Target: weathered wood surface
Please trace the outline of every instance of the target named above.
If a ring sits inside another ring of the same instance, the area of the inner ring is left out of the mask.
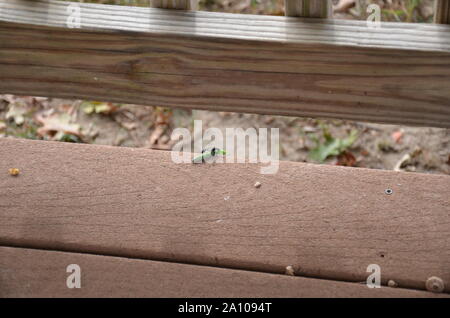
[[[434,21],[435,23],[446,24],[450,24],[450,1],[448,0],[435,0],[435,10]]]
[[[170,153],[141,149],[24,140],[0,139],[0,245],[38,248],[112,255],[281,273],[291,265],[299,275],[347,281],[366,281],[368,264],[381,265],[383,284],[392,278],[402,287],[424,289],[426,279],[435,276],[442,278],[450,291],[450,176],[395,172],[299,163],[282,162],[276,175],[260,175],[260,164],[176,164],[171,161]],[[8,175],[8,168],[20,168],[20,175],[15,177]],[[393,195],[384,194],[387,188],[393,189]],[[260,189],[254,187],[255,181],[263,183]]]
[[[81,29],[66,29],[67,12],[64,1],[1,1],[0,19],[8,22],[0,22],[0,93],[6,93],[88,99],[174,107],[299,116],[326,117],[379,122],[431,126],[450,127],[450,26],[414,24],[386,23],[379,29],[368,29],[364,21],[340,21],[270,16],[260,16],[85,4],[81,4]],[[33,26],[13,22],[41,24]]]
[[[18,248],[0,247],[0,297],[197,297],[392,297],[449,297],[449,294],[436,294],[429,292],[386,287],[370,289],[364,284],[350,283],[236,270],[181,264],[95,255]],[[81,270],[81,288],[69,289],[66,284],[67,277],[71,274],[65,271],[70,264],[78,264]]]
[[[317,18],[328,18],[331,13],[331,0],[285,0],[285,15],[288,16],[304,17]]]
[[[149,0],[150,2],[150,6],[154,8],[174,9],[193,10],[197,10],[198,6],[198,0]]]

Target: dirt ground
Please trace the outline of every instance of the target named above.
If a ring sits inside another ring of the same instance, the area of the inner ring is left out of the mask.
[[[315,162],[381,169],[450,174],[450,129],[397,126],[333,120],[201,111],[191,111],[134,105],[122,105],[98,102],[5,95],[0,95],[0,137],[11,137],[67,141],[133,147],[144,147],[164,149],[170,149],[173,143],[170,139],[171,131],[178,127],[193,128],[193,120],[201,119],[205,128],[214,127],[222,129],[229,128],[256,128],[264,127],[280,129],[280,160]],[[357,19],[364,19],[365,6],[370,2],[375,2],[382,5],[383,20],[417,22],[431,22],[433,13],[431,0],[413,1],[357,1],[357,6],[348,5],[355,1],[333,1],[336,4],[334,18]],[[260,14],[283,14],[283,0],[201,0],[200,9],[205,10]],[[83,1],[87,2],[109,2],[113,1]]]

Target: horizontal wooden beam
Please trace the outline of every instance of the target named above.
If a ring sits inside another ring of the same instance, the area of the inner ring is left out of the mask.
[[[175,164],[171,159],[171,152],[126,148],[0,138],[0,245],[112,255],[280,273],[290,266],[297,275],[345,281],[364,282],[368,278],[367,267],[371,264],[380,265],[382,284],[392,279],[402,287],[424,289],[428,277],[436,276],[444,280],[446,291],[450,291],[450,251],[448,247],[450,236],[450,176],[386,171],[286,162],[280,162],[279,171],[273,175],[260,175],[261,164]],[[16,177],[8,175],[9,168],[19,168],[20,174]],[[385,194],[386,189],[394,190],[392,194]],[[257,182],[262,184],[258,189],[253,185]]]
[[[2,284],[0,291],[0,298],[11,297],[183,297],[235,297],[239,298],[256,297],[423,297],[449,297],[450,295],[388,287],[370,288],[363,284],[340,282],[227,269],[115,257],[18,248],[0,247],[0,280]],[[66,282],[69,275],[66,270],[71,263],[79,266],[81,274],[80,278],[81,288],[68,289]]]
[[[285,0],[285,15],[288,16],[304,17],[315,18],[328,18],[331,13],[331,0]]]
[[[0,13],[0,51],[0,93],[88,99],[172,107],[297,116],[322,117],[428,126],[450,127],[450,26],[416,24],[386,23],[379,29],[369,29],[362,21],[341,21],[201,12],[89,4],[81,4],[80,29],[66,28],[67,3],[59,1],[0,1],[2,7]]]
[[[435,8],[434,23],[446,24],[450,24],[450,1],[446,0],[435,0]]]

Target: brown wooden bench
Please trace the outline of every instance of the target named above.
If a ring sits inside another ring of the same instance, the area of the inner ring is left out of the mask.
[[[281,162],[276,175],[260,175],[260,164],[207,165],[173,164],[169,152],[150,150],[2,138],[0,142],[0,297],[81,297],[104,296],[205,297],[449,297],[450,287],[450,176],[434,175],[285,162]],[[368,29],[365,21],[338,21],[326,19],[330,4],[321,0],[313,11],[286,0],[288,17],[244,15],[89,4],[81,4],[82,28],[66,28],[67,3],[59,1],[0,0],[0,93],[86,99],[186,108],[298,116],[310,116],[450,128],[450,25],[383,23],[380,29]],[[65,284],[68,264],[79,264],[82,270],[82,288],[69,289]],[[370,263],[380,265],[382,288],[368,288],[365,284]],[[425,282],[437,276],[444,285],[444,293],[429,293]],[[437,1],[437,22],[448,22],[448,8],[445,1]],[[16,178],[7,173],[11,167],[21,168]],[[181,8],[196,8],[193,1]],[[166,1],[154,4],[162,8]]]

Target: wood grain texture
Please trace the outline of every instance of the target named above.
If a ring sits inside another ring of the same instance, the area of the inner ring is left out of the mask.
[[[435,294],[430,292],[384,287],[377,289],[370,289],[364,284],[349,283],[236,270],[172,263],[104,256],[18,248],[0,247],[0,297],[184,297],[276,297],[439,297],[449,297],[449,294]],[[70,289],[66,287],[66,281],[70,273],[66,273],[66,267],[71,264],[78,264],[81,270],[81,289]]]
[[[281,273],[290,265],[301,276],[360,282],[367,279],[366,270],[369,264],[381,265],[383,284],[392,278],[402,287],[424,289],[426,279],[432,276],[441,277],[450,291],[450,176],[372,170],[300,163],[280,162],[278,174],[260,175],[260,164],[174,164],[170,153],[141,149],[24,140],[0,139],[0,245],[38,248],[121,256]],[[21,169],[18,177],[9,176],[8,169],[13,167]],[[393,195],[385,195],[385,188],[393,189]],[[259,188],[253,187],[256,181],[263,185]]]
[[[434,19],[434,23],[445,24],[450,24],[450,1],[446,0],[435,0],[435,7],[434,11],[435,11]]]
[[[285,16],[298,17],[321,18],[328,18],[331,12],[331,0],[285,0]]]
[[[151,7],[156,8],[172,9],[193,10],[197,10],[198,6],[198,0],[150,0],[150,3]]]
[[[1,1],[0,19],[8,22],[0,22],[0,92],[5,93],[124,102],[147,105],[296,116],[325,117],[377,122],[446,127],[450,125],[450,26],[417,24],[385,23],[380,30],[368,29],[363,21],[340,21],[269,16],[259,16],[187,11],[85,4],[81,5],[81,29],[65,29],[67,15],[65,2],[41,1]],[[32,26],[13,22],[37,24]]]

